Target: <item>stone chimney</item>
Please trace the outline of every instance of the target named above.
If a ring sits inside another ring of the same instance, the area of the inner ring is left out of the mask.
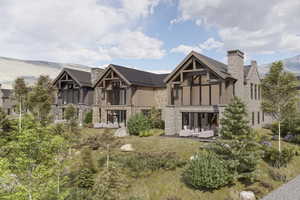
[[[256,67],[257,69],[257,61],[256,60],[252,60],[251,63],[251,67]]]
[[[235,96],[242,98],[243,98],[244,84],[244,54],[242,51],[238,50],[231,50],[229,51],[228,52],[228,73],[232,75],[237,81],[235,83]]]
[[[100,77],[104,71],[103,69],[99,68],[92,68],[91,71],[91,81],[93,85],[96,83],[96,82]]]

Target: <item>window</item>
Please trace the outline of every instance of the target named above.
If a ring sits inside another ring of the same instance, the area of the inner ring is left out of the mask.
[[[258,97],[259,101],[261,97],[261,88],[259,84],[258,86]]]
[[[255,123],[255,114],[256,113],[252,112],[252,124],[254,127]]]
[[[260,124],[260,112],[258,112],[257,115],[257,123]]]
[[[141,111],[144,116],[149,117],[150,115],[150,109],[142,109]]]
[[[257,98],[257,85],[255,83],[255,101]]]
[[[252,100],[253,98],[253,84],[251,83],[250,90],[250,94]]]
[[[265,115],[264,117],[265,114],[263,110],[262,112],[262,120],[264,123],[264,119]]]
[[[119,123],[117,124],[124,123],[126,126],[126,110],[107,110],[107,122],[114,123]]]

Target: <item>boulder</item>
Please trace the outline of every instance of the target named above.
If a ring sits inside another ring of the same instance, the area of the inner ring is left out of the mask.
[[[114,136],[119,137],[125,137],[130,135],[127,133],[127,129],[125,128],[121,128],[117,129],[117,130],[114,134]]]
[[[134,150],[131,144],[124,144],[126,145],[122,145],[120,149],[121,149],[121,151],[129,152],[134,151]]]
[[[251,191],[244,191],[240,192],[240,200],[256,200],[255,194]]]

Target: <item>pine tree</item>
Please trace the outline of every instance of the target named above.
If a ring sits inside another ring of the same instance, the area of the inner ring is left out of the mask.
[[[230,139],[237,138],[245,136],[247,136],[250,132],[249,122],[247,118],[247,112],[246,107],[242,100],[236,97],[234,97],[230,104],[226,107],[224,112],[223,113],[224,117],[221,120],[221,127],[222,125],[221,131],[221,135],[225,138]]]

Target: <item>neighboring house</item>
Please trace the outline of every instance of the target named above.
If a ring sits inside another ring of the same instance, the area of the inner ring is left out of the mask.
[[[102,123],[125,124],[126,126],[127,121],[133,114],[142,112],[146,114],[152,107],[162,110],[162,118],[164,118],[164,109],[167,103],[167,95],[164,82],[163,81],[167,74],[156,74],[116,65],[111,64],[106,69],[102,75],[94,85],[95,90],[93,114],[93,124]]]
[[[178,134],[182,129],[199,130],[216,130],[221,126],[219,121],[222,117],[222,113],[227,105],[234,96],[240,97],[246,103],[249,115],[249,120],[252,127],[260,127],[264,124],[271,121],[262,111],[260,107],[261,103],[261,99],[260,78],[257,69],[257,65],[255,61],[251,61],[251,65],[244,66],[244,53],[238,50],[228,51],[228,65],[217,61],[193,51],[177,66],[175,70],[164,79],[165,84],[167,85],[168,101],[165,111],[165,131],[167,135]]]
[[[52,112],[53,112],[55,121],[59,121],[64,120],[64,114],[66,107],[70,104],[74,106],[77,110],[77,115],[79,123],[82,124],[85,117],[86,113],[92,111],[93,99],[94,91],[92,87],[93,83],[101,74],[103,70],[99,68],[93,68],[91,72],[82,71],[68,68],[64,68],[61,72],[53,82],[53,85],[56,90],[56,95],[55,102]]]
[[[14,112],[14,108],[16,104],[16,102],[13,98],[13,90],[9,89],[2,89],[0,83],[0,106],[7,115],[12,115],[16,112]]]

